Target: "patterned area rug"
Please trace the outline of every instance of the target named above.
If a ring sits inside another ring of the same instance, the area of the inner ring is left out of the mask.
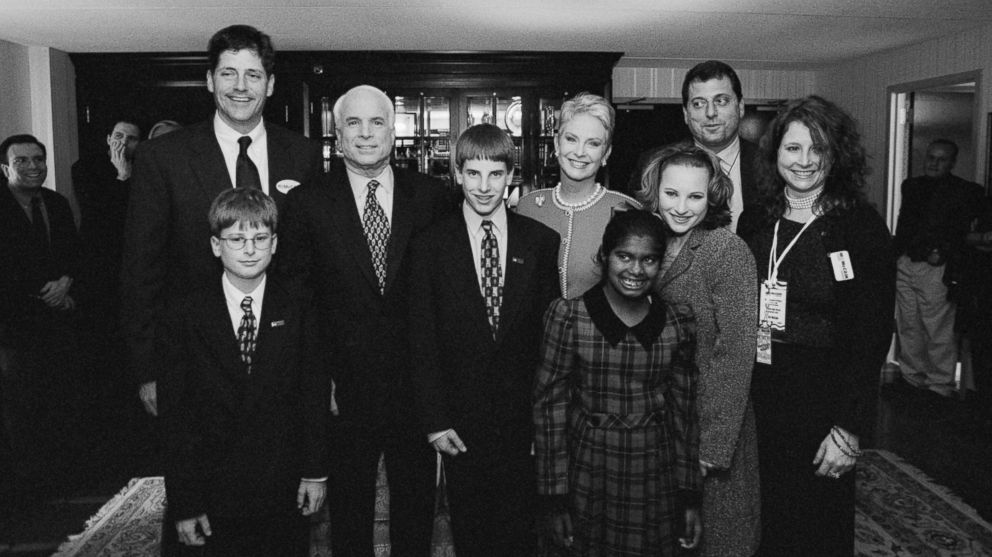
[[[947,556],[960,557],[992,555],[992,526],[980,517],[977,512],[945,488],[936,484],[919,470],[907,464],[891,452],[868,450],[857,466],[856,547],[858,557],[890,557]]]
[[[124,489],[109,501],[88,521],[82,534],[70,536],[53,557],[141,557],[158,555],[165,502],[165,487],[163,477],[133,478]],[[375,508],[374,541],[376,557],[390,557],[388,517],[389,493],[384,462],[380,459]],[[455,557],[446,505],[441,504],[435,517],[432,557]],[[326,507],[313,518],[311,532],[311,557],[333,557],[328,542],[331,525]]]
[[[857,468],[856,548],[858,557],[992,556],[992,526],[945,488],[935,484],[920,471],[887,451],[866,451]],[[83,533],[72,537],[60,547],[55,557],[113,557],[158,555],[165,498],[164,482],[161,477],[136,478],[89,520]],[[374,531],[376,557],[390,557],[388,522],[389,497],[385,469],[380,462]],[[442,504],[441,510],[435,518],[433,557],[454,557],[449,518]],[[325,512],[314,518],[311,546],[312,557],[332,557],[327,542],[331,525]]]

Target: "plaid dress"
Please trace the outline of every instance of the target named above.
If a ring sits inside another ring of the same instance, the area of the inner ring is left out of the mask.
[[[545,495],[568,495],[575,539],[572,554],[586,556],[667,556],[678,552],[680,497],[698,496],[702,484],[698,464],[699,427],[696,409],[695,322],[688,305],[667,305],[656,299],[644,321],[629,329],[612,311],[601,287],[595,287],[579,299],[555,301],[545,315],[544,353],[535,388],[536,455],[539,493]]]

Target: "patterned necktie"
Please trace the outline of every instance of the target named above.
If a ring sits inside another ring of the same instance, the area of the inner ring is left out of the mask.
[[[375,196],[375,191],[381,184],[375,180],[368,182],[368,189],[363,212],[363,227],[370,252],[374,269],[378,282],[380,293],[384,293],[384,289],[386,278],[386,256],[390,233],[389,223],[383,209],[379,204]]]
[[[248,148],[252,141],[251,137],[247,136],[243,136],[238,139],[240,147],[239,154],[236,163],[236,188],[262,189],[257,167],[248,155]]]
[[[41,203],[42,201],[40,196],[33,196],[31,202],[32,238],[36,246],[45,250],[49,250],[50,244],[47,226],[45,222]]]
[[[500,308],[502,300],[501,271],[498,241],[492,229],[493,221],[485,220],[481,223],[485,233],[481,246],[482,288],[487,310],[487,316],[495,339],[499,325]]]
[[[247,373],[250,375],[256,342],[256,320],[252,310],[252,297],[246,296],[241,303],[241,307],[244,313],[241,320],[238,330],[238,339],[241,358],[242,362],[246,365]]]

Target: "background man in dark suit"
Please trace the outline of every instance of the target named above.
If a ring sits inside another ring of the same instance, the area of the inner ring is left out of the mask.
[[[531,455],[533,436],[531,394],[540,357],[543,314],[553,299],[560,295],[557,270],[559,235],[538,222],[506,210],[502,196],[513,177],[513,143],[504,131],[488,123],[466,129],[456,144],[457,178],[465,197],[461,210],[437,223],[413,242],[411,315],[414,380],[424,431],[431,446],[443,454],[456,554],[495,557],[532,554],[536,495],[535,464]]]
[[[330,504],[332,548],[335,557],[371,556],[376,472],[380,456],[384,457],[390,489],[390,538],[393,555],[428,555],[432,520],[435,457],[417,426],[410,383],[407,316],[409,239],[451,208],[450,196],[439,181],[389,165],[394,141],[394,108],[388,96],[372,86],[358,86],[345,93],[334,105],[334,122],[344,164],[334,167],[323,185],[298,187],[287,197],[279,265],[287,275],[303,277],[313,290],[330,355],[338,412],[331,424]]]
[[[757,178],[754,161],[758,149],[757,145],[739,137],[740,122],[745,112],[740,79],[732,67],[721,61],[710,60],[696,65],[688,71],[683,80],[682,89],[683,115],[695,144],[719,158],[722,170],[732,179],[734,190],[730,203],[732,215],[731,229],[743,235],[736,227],[740,214],[757,198]],[[631,176],[631,187],[635,192],[640,183],[641,172],[653,155],[662,150],[663,145],[642,154],[637,165],[638,171]]]
[[[79,407],[84,398],[78,373],[79,355],[74,318],[76,290],[73,286],[79,266],[80,243],[69,204],[63,196],[42,186],[47,177],[46,148],[32,135],[14,135],[0,143],[0,164],[5,182],[0,188],[0,394],[0,413],[5,437],[10,444],[10,459],[19,478],[44,483],[68,479],[64,476],[79,464],[72,456],[80,432],[68,430],[81,419]]]
[[[207,89],[213,94],[216,107],[214,118],[140,144],[136,154],[127,218],[122,279],[122,326],[128,346],[133,370],[141,384],[140,396],[149,414],[158,414],[158,380],[162,378],[161,362],[156,353],[156,339],[163,338],[160,329],[164,314],[190,285],[215,278],[220,268],[202,239],[210,235],[205,216],[212,200],[224,189],[237,186],[259,188],[274,198],[280,207],[289,188],[315,180],[321,170],[319,149],[302,136],[262,121],[263,108],[274,87],[274,51],[268,36],[249,26],[235,25],[218,31],[210,40],[208,51]]]

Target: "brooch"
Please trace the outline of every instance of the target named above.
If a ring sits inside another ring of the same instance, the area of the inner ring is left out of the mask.
[[[539,207],[543,207],[544,201],[545,203],[545,197],[542,195],[538,195],[540,196],[536,196],[534,200],[536,205]]]

